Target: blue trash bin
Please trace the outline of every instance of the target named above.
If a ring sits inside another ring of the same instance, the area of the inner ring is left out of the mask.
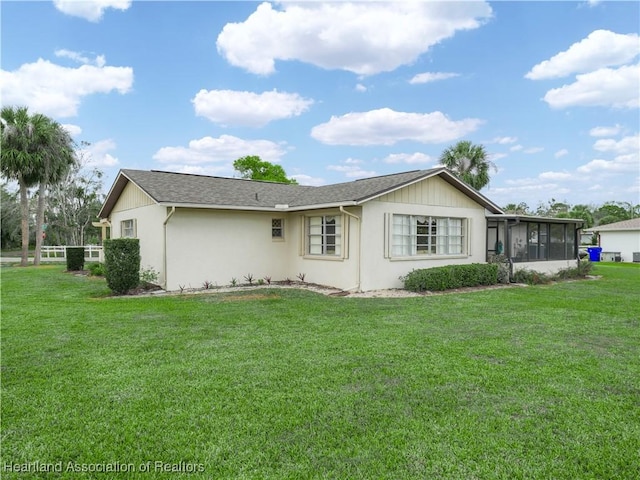
[[[588,246],[587,251],[589,255],[589,260],[592,262],[599,262],[602,249],[601,247],[589,247]]]

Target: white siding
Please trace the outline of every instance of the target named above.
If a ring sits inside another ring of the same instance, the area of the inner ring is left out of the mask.
[[[620,252],[622,257],[623,262],[633,262],[633,252],[640,252],[640,231],[632,231],[604,231],[600,232],[600,245],[604,252]]]

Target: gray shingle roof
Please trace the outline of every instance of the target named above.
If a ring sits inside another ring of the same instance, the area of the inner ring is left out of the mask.
[[[588,230],[593,231],[609,231],[632,230],[640,230],[640,217],[636,218],[608,224],[592,227]]]
[[[99,215],[102,218],[108,217],[117,199],[128,182],[131,181],[144,191],[157,203],[179,206],[179,205],[257,209],[273,209],[278,205],[286,205],[290,208],[359,203],[434,175],[442,175],[445,180],[462,190],[477,201],[496,213],[501,212],[498,207],[479,193],[454,177],[444,167],[427,170],[419,170],[369,178],[344,183],[315,187],[233,178],[227,178],[157,171],[130,170],[126,169],[121,171],[110,191]]]

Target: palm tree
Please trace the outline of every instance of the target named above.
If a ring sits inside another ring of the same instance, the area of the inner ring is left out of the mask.
[[[5,179],[17,181],[20,191],[22,248],[21,265],[26,266],[28,262],[29,230],[29,212],[28,189],[40,184],[42,189],[58,179],[61,171],[71,158],[75,158],[70,137],[58,123],[41,114],[30,115],[26,107],[3,107],[0,114],[1,140],[0,148],[1,152],[0,172]],[[45,214],[41,213],[37,237],[41,240],[42,220]],[[38,263],[40,251],[36,251],[36,258]],[[39,208],[44,212],[44,202]]]
[[[456,176],[463,181],[477,190],[481,189],[489,183],[490,179],[489,171],[496,168],[495,164],[488,159],[486,149],[481,145],[475,145],[468,141],[461,141],[456,144],[444,150],[440,157],[440,163],[451,171]]]
[[[43,236],[43,231],[46,195],[48,191],[48,187],[55,185],[62,181],[70,169],[77,161],[74,149],[74,143],[69,134],[60,124],[48,118],[48,125],[46,132],[46,143],[40,144],[42,169],[39,181],[38,199],[36,219],[36,243],[34,259],[34,265],[39,265]]]

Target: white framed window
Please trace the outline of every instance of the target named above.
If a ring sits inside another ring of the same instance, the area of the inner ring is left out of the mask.
[[[390,235],[391,257],[402,257],[428,255],[460,255],[464,253],[465,237],[464,227],[465,220],[461,218],[438,217],[415,215],[404,215],[394,214],[392,218]]]
[[[284,219],[278,218],[274,218],[271,222],[271,229],[272,239],[277,240],[284,240]]]
[[[342,233],[341,216],[337,215],[325,215],[323,216],[312,216],[306,217],[306,254],[310,255],[335,256],[340,256],[342,252]]]
[[[121,238],[136,238],[136,223],[135,219],[130,219],[121,221]]]

